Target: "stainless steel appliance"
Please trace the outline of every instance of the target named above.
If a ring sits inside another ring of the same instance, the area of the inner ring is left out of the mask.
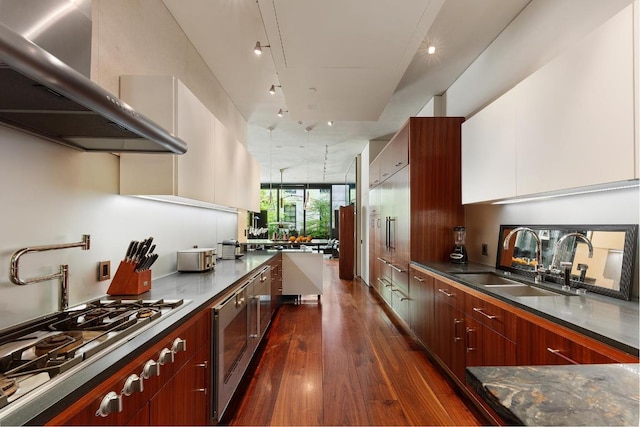
[[[231,260],[239,258],[243,255],[240,243],[236,240],[231,239],[229,240],[224,240],[222,243],[221,253],[222,259],[227,260]]]
[[[20,397],[41,388],[45,391],[47,382],[58,376],[66,375],[70,369],[114,345],[126,336],[142,331],[160,317],[168,315],[188,303],[188,300],[96,300],[72,308],[66,311],[56,313],[0,331],[0,412],[20,404]]]
[[[4,124],[70,147],[90,151],[123,152],[158,152],[182,154],[187,151],[187,144],[141,114],[89,79],[91,51],[91,0],[49,0],[45,2],[37,0],[0,0],[0,91],[3,95],[0,101],[0,121]]]
[[[268,326],[271,316],[270,283],[270,267],[268,266],[247,280],[219,304],[213,308],[213,357],[212,382],[215,386],[212,398],[212,420],[219,422],[223,415],[249,364],[258,345]]]
[[[211,248],[194,248],[192,249],[178,251],[177,256],[177,270],[181,272],[198,272],[211,270],[215,268],[215,256],[216,250]]]

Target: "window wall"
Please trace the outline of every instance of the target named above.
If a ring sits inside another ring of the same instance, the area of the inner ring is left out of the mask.
[[[273,186],[263,185],[261,191],[261,212],[257,215],[260,219],[254,222],[254,231],[251,237],[268,238],[281,238],[285,236],[311,236],[316,239],[338,238],[337,212],[339,207],[353,202],[352,198],[355,193],[355,184],[349,185],[342,184],[336,185],[330,184],[300,185],[288,184]]]

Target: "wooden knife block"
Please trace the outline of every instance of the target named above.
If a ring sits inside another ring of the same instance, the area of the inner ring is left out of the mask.
[[[149,269],[139,272],[135,271],[136,264],[128,262],[122,261],[119,266],[117,271],[107,291],[107,294],[112,295],[139,295],[148,291],[151,289],[151,270]]]

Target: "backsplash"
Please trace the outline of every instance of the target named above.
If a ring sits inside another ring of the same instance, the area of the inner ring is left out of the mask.
[[[224,239],[235,238],[237,231],[237,214],[151,201],[118,195],[119,177],[119,158],[113,154],[86,153],[53,144],[11,129],[0,127],[0,193],[3,203],[2,220],[0,226],[0,328],[57,310],[59,280],[53,280],[20,287],[9,282],[9,261],[13,252],[23,247],[76,242],[81,240],[83,234],[91,234],[91,248],[87,252],[76,248],[26,255],[20,260],[20,275],[23,279],[55,272],[60,264],[68,264],[70,273],[69,288],[71,306],[104,295],[111,280],[97,281],[98,262],[110,260],[112,278],[130,240],[141,240],[153,236],[159,258],[153,267],[153,278],[176,272],[176,251],[197,245],[201,247],[214,246]]]
[[[579,195],[560,197],[551,199],[505,205],[480,204],[465,206],[467,234],[467,250],[471,261],[495,267],[498,244],[499,229],[501,224],[557,224],[638,224],[640,219],[640,200],[638,188],[626,189]],[[632,297],[637,299],[639,294],[638,273],[638,250],[636,255]],[[488,244],[488,255],[481,255],[482,243]]]

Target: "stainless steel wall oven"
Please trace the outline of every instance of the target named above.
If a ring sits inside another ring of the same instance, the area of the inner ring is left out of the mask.
[[[213,355],[212,382],[214,390],[212,397],[212,418],[215,422],[219,422],[223,415],[250,362],[257,347],[270,321],[271,308],[270,285],[270,267],[267,266],[244,282],[229,296],[213,308]]]

